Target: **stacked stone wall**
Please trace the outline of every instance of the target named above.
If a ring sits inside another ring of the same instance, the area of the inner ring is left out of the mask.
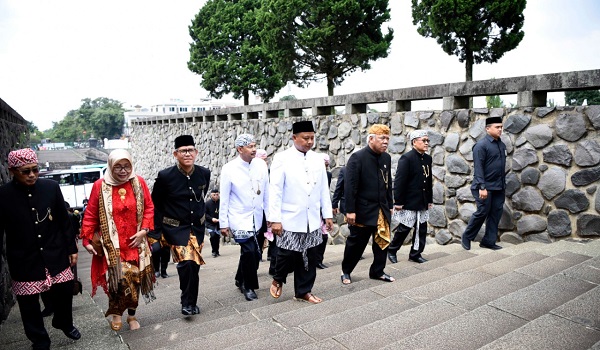
[[[4,101],[0,99],[0,186],[10,181],[10,175],[8,169],[7,156],[10,151],[22,145],[28,144],[28,134],[26,121],[9,106]],[[15,302],[14,297],[12,292],[8,268],[6,261],[6,253],[5,240],[3,240],[4,244],[0,248],[0,321],[5,320],[12,306]],[[0,235],[4,235],[4,232],[0,232]]]
[[[388,151],[392,156],[394,172],[399,157],[411,149],[406,135],[416,129],[430,129],[430,154],[433,158],[434,194],[434,206],[430,212],[429,233],[440,244],[446,244],[459,239],[476,207],[470,188],[473,175],[472,146],[485,135],[485,117],[500,116],[504,119],[503,142],[507,145],[506,184],[506,200],[500,225],[501,241],[516,243],[527,241],[551,242],[566,237],[600,237],[600,192],[597,187],[600,176],[600,106],[573,107],[505,108],[358,114],[188,123],[184,122],[142,125],[135,125],[132,134],[132,151],[137,171],[152,185],[159,170],[176,163],[172,154],[174,138],[182,134],[193,134],[200,152],[196,162],[211,169],[211,186],[217,186],[221,167],[236,156],[233,139],[241,133],[255,134],[258,147],[266,149],[270,160],[275,153],[291,146],[291,128],[294,121],[306,119],[313,120],[316,126],[315,151],[329,154],[334,178],[331,188],[335,188],[337,174],[352,153],[366,145],[366,131],[371,124],[380,123],[390,125],[392,133]],[[331,244],[343,243],[348,232],[340,216],[334,233],[330,237]]]

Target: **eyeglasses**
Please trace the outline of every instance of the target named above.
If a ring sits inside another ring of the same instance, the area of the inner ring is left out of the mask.
[[[119,172],[124,171],[128,172],[132,170],[131,166],[123,166],[125,167],[119,166],[114,166],[113,169],[114,171]]]
[[[189,148],[185,149],[181,149],[175,150],[181,155],[188,154],[192,154],[197,150],[194,148]]]
[[[422,139],[420,140],[424,143],[428,143],[431,141],[428,139]]]
[[[28,175],[32,173],[33,172],[35,174],[39,173],[40,169],[40,168],[36,166],[36,167],[26,169],[22,170],[17,170],[23,175]]]

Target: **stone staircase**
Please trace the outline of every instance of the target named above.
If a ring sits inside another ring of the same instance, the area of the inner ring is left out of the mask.
[[[551,244],[529,242],[518,245],[502,244],[506,249],[490,251],[473,244],[473,250],[465,251],[457,244],[443,246],[428,244],[424,255],[430,262],[418,264],[407,261],[407,246],[399,252],[400,263],[387,265],[386,271],[398,280],[392,284],[368,279],[368,268],[373,256],[368,247],[352,276],[354,282],[346,287],[340,283],[340,267],[344,246],[328,246],[325,256],[326,270],[319,270],[313,292],[325,300],[320,305],[293,301],[293,276],[289,276],[280,299],[273,299],[269,294],[268,262],[260,263],[258,301],[247,302],[233,283],[239,252],[238,246],[226,245],[221,248],[221,258],[208,258],[200,273],[200,315],[184,318],[180,312],[178,280],[174,264],[169,265],[170,278],[159,280],[156,289],[157,300],[149,305],[139,305],[137,316],[143,328],[129,332],[126,323],[119,333],[111,331],[102,312],[107,306],[107,297],[101,292],[91,299],[89,293],[90,256],[84,252],[80,255],[79,272],[87,292],[74,298],[74,318],[84,337],[75,343],[47,325],[55,348],[67,349],[389,349],[600,349],[600,240],[565,240]],[[28,348],[16,305],[0,330],[0,348],[9,350]]]

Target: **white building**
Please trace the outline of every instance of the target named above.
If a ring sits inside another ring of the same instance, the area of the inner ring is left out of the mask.
[[[149,107],[144,107],[139,105],[131,106],[129,107],[127,112],[124,113],[125,122],[124,129],[124,134],[128,137],[132,120],[155,116],[163,116],[197,112],[239,106],[240,104],[236,102],[217,100],[206,98],[194,102],[186,101],[179,99],[171,99],[166,102],[153,105]]]

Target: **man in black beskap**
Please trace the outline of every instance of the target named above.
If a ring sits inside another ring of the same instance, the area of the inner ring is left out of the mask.
[[[384,272],[387,254],[387,248],[391,239],[390,224],[393,206],[391,172],[391,157],[387,152],[390,135],[390,129],[384,124],[374,124],[369,129],[367,138],[368,146],[352,154],[346,165],[346,176],[344,185],[346,217],[349,226],[350,234],[347,238],[342,265],[341,282],[346,285],[352,283],[351,274],[359,261],[371,237],[373,238],[372,249],[374,257],[369,272],[369,278],[387,282],[394,282],[394,278]]]
[[[58,182],[38,178],[40,169],[35,151],[28,148],[10,152],[8,156],[8,168],[13,177],[12,181],[0,188],[0,247],[3,247],[4,232],[6,236],[6,252],[12,284],[12,291],[16,296],[26,337],[32,342],[32,349],[50,349],[51,341],[45,328],[39,301],[41,293],[52,306],[54,312],[52,327],[62,330],[67,337],[76,340],[82,336],[73,324],[72,305],[74,276],[71,267],[75,265],[78,257],[75,233],[72,228]]]
[[[412,145],[412,150],[404,154],[398,162],[394,183],[394,208],[399,219],[399,223],[393,239],[388,248],[388,258],[391,263],[398,263],[396,254],[404,242],[410,231],[414,227],[411,249],[409,255],[409,260],[419,263],[428,261],[421,256],[426,243],[428,211],[433,205],[432,180],[431,170],[432,164],[432,157],[426,153],[429,145],[429,139],[427,130],[416,130],[410,133],[410,141]]]
[[[206,210],[206,228],[209,234],[209,238],[211,246],[212,252],[212,256],[216,258],[216,257],[220,256],[219,250],[220,238],[221,238],[219,222],[219,213],[220,197],[219,190],[215,188],[211,190],[210,198],[205,202]]]
[[[175,147],[173,154],[177,161],[176,165],[160,171],[155,181],[152,193],[152,199],[155,206],[155,230],[149,233],[149,237],[159,241],[163,238],[170,245],[173,261],[177,264],[181,293],[182,314],[186,316],[200,313],[200,309],[197,304],[199,285],[199,275],[200,265],[205,264],[201,254],[205,232],[205,204],[204,197],[208,191],[208,187],[210,180],[210,169],[194,164],[198,154],[193,137],[189,135],[182,135],[175,139]]]

